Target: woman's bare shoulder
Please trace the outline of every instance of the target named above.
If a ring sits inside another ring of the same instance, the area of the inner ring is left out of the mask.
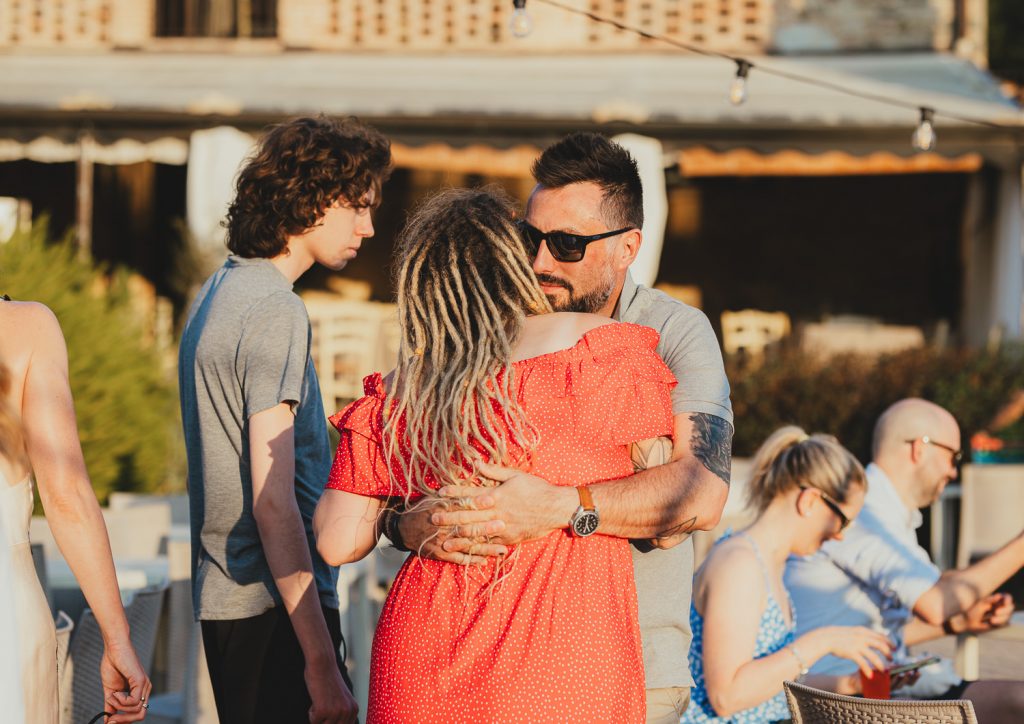
[[[566,312],[555,312],[527,318],[514,359],[522,359],[537,356],[570,348],[577,344],[584,335],[596,328],[617,323],[609,318],[594,314]]]
[[[750,585],[752,581],[760,581],[763,576],[757,556],[745,541],[733,537],[715,545],[698,571],[694,584],[694,597],[702,614],[706,615],[706,603],[710,594],[714,593],[718,597],[731,597],[737,594],[750,595],[754,591],[752,601],[757,601],[757,592],[762,592],[763,587]]]
[[[49,307],[42,303],[33,301],[5,301],[0,303],[0,320],[13,325],[26,325],[25,333],[32,333],[37,325],[44,334],[55,326],[59,327],[56,316]]]
[[[5,338],[14,341],[18,347],[25,347],[31,349],[51,349],[55,347],[64,348],[64,340],[60,325],[55,315],[50,308],[40,302],[9,302],[5,301],[0,304],[0,330]]]

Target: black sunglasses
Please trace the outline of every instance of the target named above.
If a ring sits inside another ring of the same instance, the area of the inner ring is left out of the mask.
[[[922,437],[904,441],[905,443],[912,444],[919,439],[923,444],[936,446],[951,453],[953,465],[959,465],[963,458],[963,451],[952,447],[934,440],[926,435]]]
[[[560,231],[542,232],[527,222],[521,219],[516,222],[529,255],[535,258],[542,242],[546,241],[549,251],[554,259],[560,262],[577,262],[583,259],[587,246],[592,242],[611,237],[631,230],[637,227],[629,227],[588,236],[578,235]]]
[[[799,489],[804,490],[814,489],[819,494],[822,500],[831,511],[836,515],[840,522],[839,532],[844,531],[850,525],[851,520],[842,510],[838,502],[822,490],[806,485],[801,485]]]

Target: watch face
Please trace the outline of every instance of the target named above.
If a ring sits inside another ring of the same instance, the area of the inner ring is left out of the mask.
[[[599,521],[597,513],[592,511],[584,511],[576,517],[573,523],[573,528],[576,535],[582,537],[588,536],[594,533],[598,527]]]

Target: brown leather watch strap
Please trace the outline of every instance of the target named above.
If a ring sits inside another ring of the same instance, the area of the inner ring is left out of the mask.
[[[587,511],[591,511],[595,509],[592,494],[588,487],[584,485],[576,488],[578,493],[581,507]]]

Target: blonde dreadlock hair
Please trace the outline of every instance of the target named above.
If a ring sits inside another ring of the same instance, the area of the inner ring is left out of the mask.
[[[383,430],[388,462],[397,463],[403,475],[406,501],[414,489],[432,497],[437,493],[425,484],[429,476],[441,485],[462,483],[473,478],[472,462],[483,459],[506,465],[519,462],[511,457],[514,448],[527,456],[537,443],[537,436],[516,399],[511,354],[527,314],[552,311],[532,271],[531,262],[515,226],[513,206],[505,194],[493,189],[458,189],[439,193],[416,210],[398,241],[397,300],[402,334],[394,383],[389,394],[390,409]]]

